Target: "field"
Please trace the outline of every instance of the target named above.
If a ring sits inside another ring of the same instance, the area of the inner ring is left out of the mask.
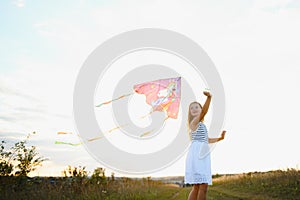
[[[105,179],[99,177],[99,179],[92,179],[80,177],[72,177],[50,178],[37,177],[29,179],[25,177],[0,177],[0,199],[99,199],[112,200],[116,199],[125,200],[149,200],[153,199],[158,200],[167,200],[171,199],[178,200],[182,200],[186,199],[192,187],[181,187],[177,184],[165,181],[170,179],[153,180],[150,178],[134,179],[123,177],[112,179],[108,177]],[[286,200],[291,199],[296,200],[300,200],[300,171],[295,169],[289,169],[285,171],[280,170],[267,172],[255,172],[233,175],[220,175],[213,179],[213,186],[209,186],[208,197],[209,200],[219,199],[223,200],[248,199]]]

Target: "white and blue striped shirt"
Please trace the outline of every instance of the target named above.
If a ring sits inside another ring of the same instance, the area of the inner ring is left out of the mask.
[[[201,122],[199,122],[199,124],[196,130],[192,132],[191,131],[191,135],[192,141],[198,141],[208,143],[208,134],[206,126]]]

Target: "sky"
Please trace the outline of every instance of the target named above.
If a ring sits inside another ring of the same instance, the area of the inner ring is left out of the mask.
[[[0,138],[11,143],[24,139],[28,133],[35,131],[37,134],[32,136],[29,143],[36,146],[40,154],[49,159],[33,174],[38,175],[53,176],[60,175],[67,165],[76,166],[85,166],[91,171],[97,167],[105,167],[108,176],[111,170],[97,162],[82,145],[76,147],[55,144],[55,140],[79,142],[73,120],[73,89],[80,68],[91,52],[104,41],[120,33],[140,28],[159,28],[172,30],[185,35],[199,44],[206,52],[215,64],[223,83],[226,97],[226,118],[224,124],[227,135],[224,141],[220,142],[212,152],[212,173],[240,173],[252,171],[264,171],[291,168],[299,168],[300,158],[297,153],[300,152],[298,123],[300,108],[300,96],[298,91],[300,70],[300,0],[255,0],[203,1],[189,0],[185,1],[173,0],[158,1],[136,0],[88,1],[82,0],[62,1],[36,1],[16,0],[16,1],[0,1]],[[171,166],[158,172],[144,176],[154,176],[184,175],[185,155]],[[57,135],[58,130],[75,133],[65,136]],[[199,101],[204,101],[203,96],[199,95]],[[201,92],[205,88],[196,88]]]

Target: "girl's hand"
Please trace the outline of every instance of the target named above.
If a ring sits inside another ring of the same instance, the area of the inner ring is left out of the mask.
[[[211,96],[210,92],[206,91],[204,91],[203,94],[208,97],[212,97]]]
[[[224,139],[225,137],[226,131],[224,129],[221,134],[221,135],[218,140],[220,141]]]

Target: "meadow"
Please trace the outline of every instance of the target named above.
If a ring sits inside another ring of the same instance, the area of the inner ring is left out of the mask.
[[[125,177],[105,177],[101,176],[95,177],[74,176],[68,177],[35,177],[31,178],[25,177],[7,176],[5,177],[0,177],[0,199],[92,199],[115,200],[167,200],[171,199],[178,200],[182,200],[187,199],[191,187],[187,186],[181,187],[180,185],[169,182],[164,179],[158,180],[154,180],[150,177],[136,179]],[[208,199],[213,200],[218,199],[223,200],[248,199],[285,200],[300,200],[300,170],[296,169],[288,169],[286,170],[281,170],[265,172],[253,172],[231,175],[215,175],[213,181],[213,185],[209,187],[208,194]]]

